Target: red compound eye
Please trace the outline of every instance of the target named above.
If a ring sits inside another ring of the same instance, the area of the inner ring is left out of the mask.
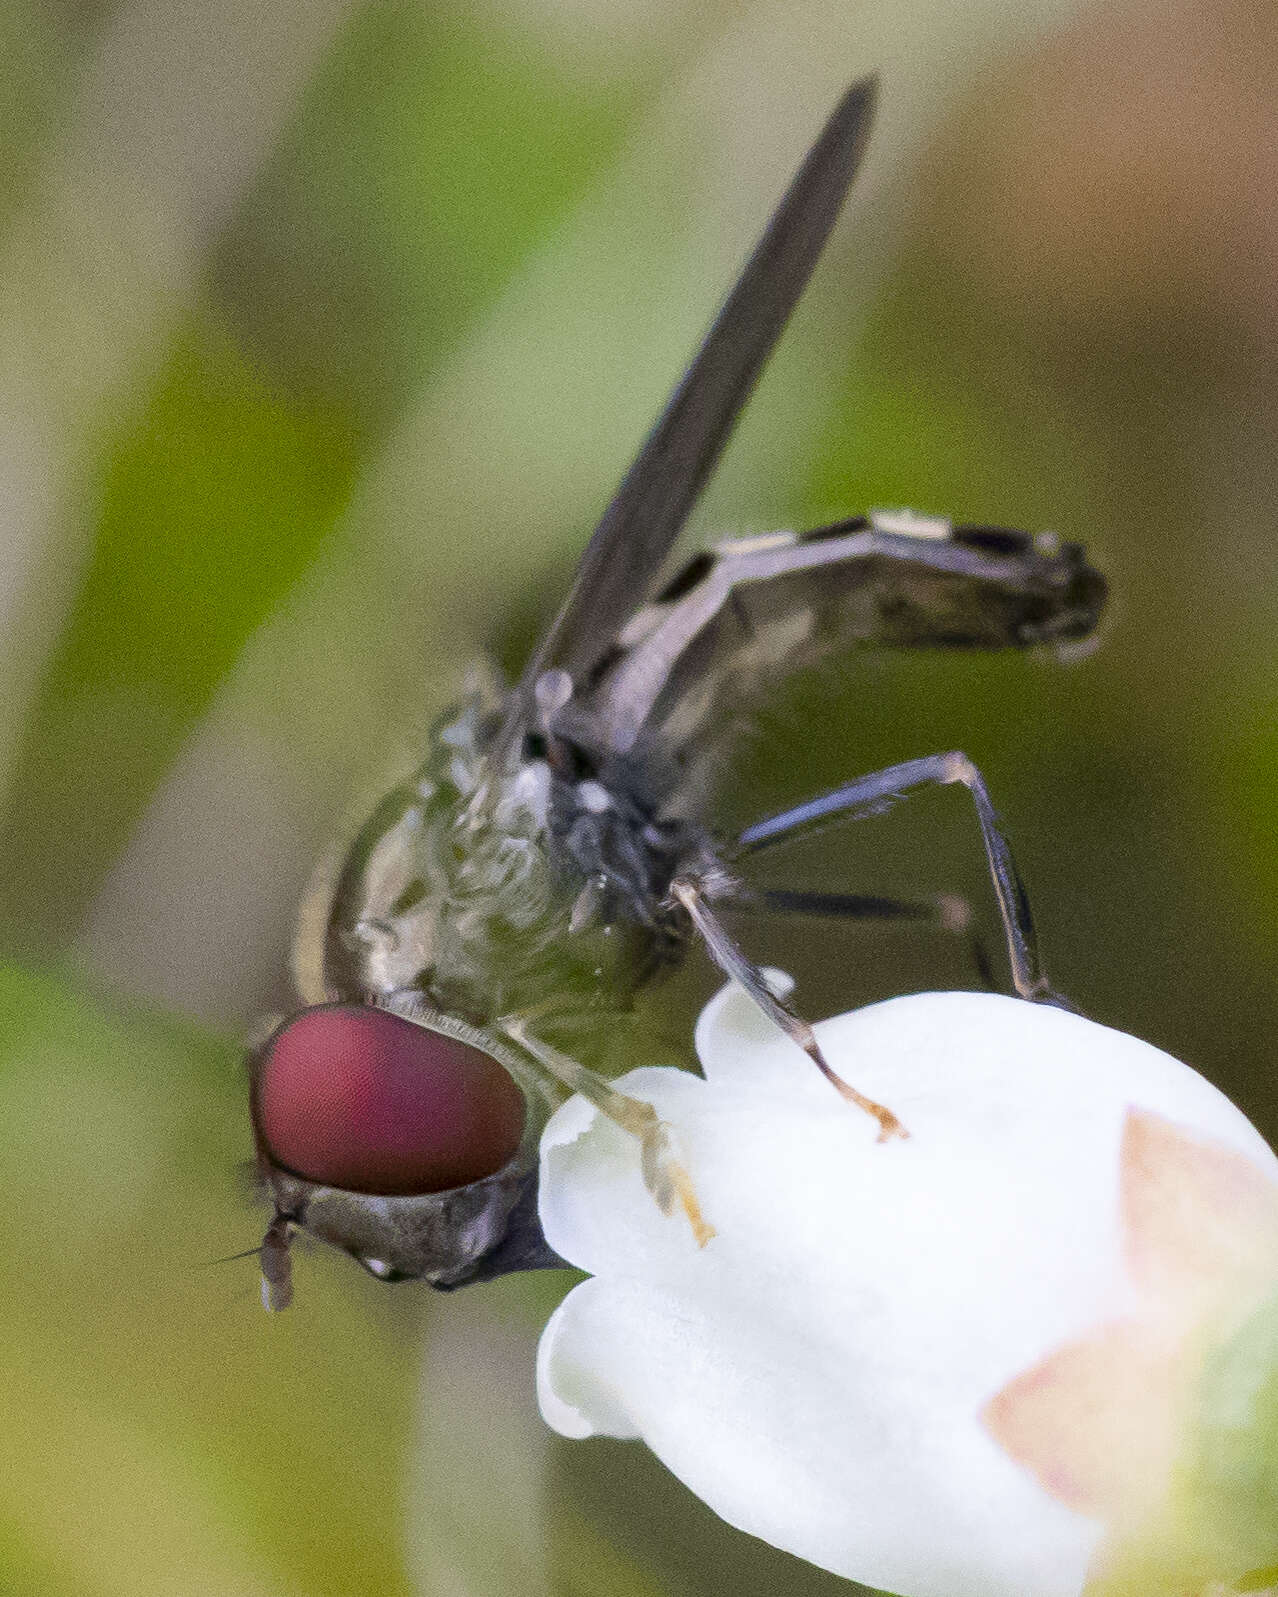
[[[277,1031],[260,1057],[254,1086],[258,1128],[274,1162],[310,1181],[351,1191],[385,1195],[424,1194],[467,1184],[499,1170],[518,1150],[526,1118],[523,1093],[505,1068],[480,1048],[374,1007],[331,1005],[305,1010]]]

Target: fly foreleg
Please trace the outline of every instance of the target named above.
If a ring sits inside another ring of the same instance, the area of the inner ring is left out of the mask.
[[[698,884],[691,878],[677,878],[671,885],[670,896],[684,908],[715,963],[732,979],[737,981],[769,1018],[804,1051],[839,1094],[875,1119],[880,1127],[879,1140],[909,1134],[891,1110],[860,1093],[835,1072],[823,1054],[811,1025],[773,992],[763,971],[747,957],[717,916]]]
[[[580,1094],[619,1127],[639,1139],[644,1183],[665,1215],[681,1210],[687,1219],[698,1246],[704,1246],[714,1234],[714,1228],[704,1219],[689,1172],[676,1154],[672,1133],[650,1104],[618,1092],[607,1079],[529,1032],[527,1016],[510,1016],[497,1021],[497,1028],[571,1092]]]

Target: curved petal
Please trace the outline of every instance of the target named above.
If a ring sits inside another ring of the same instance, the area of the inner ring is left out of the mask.
[[[573,1097],[552,1116],[542,1136],[539,1212],[546,1239],[561,1257],[592,1274],[604,1274],[619,1267],[640,1273],[672,1250],[697,1249],[686,1219],[663,1215],[644,1184],[640,1168],[638,1141],[580,1097]],[[697,1101],[708,1091],[704,1080],[672,1068],[645,1068],[628,1073],[613,1084],[622,1093],[653,1104],[661,1118],[676,1124],[695,1117]]]
[[[989,993],[941,992],[897,997],[818,1023],[815,1029],[829,1061],[861,1090],[888,1103],[910,1125],[907,1101],[918,1089],[945,1102],[948,1112],[970,1103],[971,1111],[995,1122],[1009,1113],[1034,1115],[1051,1106],[1066,1114],[1066,1124],[1135,1104],[1155,1110],[1256,1159],[1264,1169],[1278,1171],[1278,1160],[1260,1135],[1228,1098],[1186,1065],[1142,1040],[1054,1007]],[[815,1074],[802,1052],[770,1026],[740,988],[729,984],[702,1010],[695,1041],[707,1080],[743,1085],[766,1080],[779,1087],[807,1084]]]
[[[594,1325],[606,1316],[615,1296],[610,1287],[595,1279],[580,1284],[567,1295],[547,1323],[539,1342],[536,1373],[538,1401],[544,1419],[556,1432],[573,1440],[602,1435],[620,1439],[638,1439],[642,1434],[629,1417],[623,1396],[610,1386],[595,1356]]]
[[[695,1049],[706,1079],[741,1084],[744,1071],[751,1071],[755,1049],[774,1047],[782,1041],[776,1027],[738,983],[728,982],[708,1001],[697,1020],[694,1033]],[[791,976],[768,966],[762,971],[775,995],[785,1000],[796,985]]]

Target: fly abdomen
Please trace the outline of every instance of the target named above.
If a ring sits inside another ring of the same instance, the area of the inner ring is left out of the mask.
[[[676,750],[713,731],[714,718],[766,691],[780,676],[855,645],[997,649],[1060,643],[1086,636],[1098,623],[1107,585],[1076,544],[1001,528],[960,526],[907,512],[878,512],[800,534],[783,532],[722,543],[678,573],[656,601],[639,611],[597,669],[579,707],[601,744],[622,755],[636,748]]]

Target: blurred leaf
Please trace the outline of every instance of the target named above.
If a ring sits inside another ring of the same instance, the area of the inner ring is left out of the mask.
[[[21,202],[50,133],[56,130],[66,91],[75,85],[75,74],[107,0],[7,0],[0,10],[0,131],[0,222],[7,221],[11,210]]]
[[[251,632],[275,609],[312,559],[348,495],[355,467],[350,429],[332,412],[270,390],[223,331],[205,321],[188,328],[141,415],[126,422],[106,447],[100,519],[92,557],[61,643],[26,728],[13,790],[23,796],[0,831],[0,913],[24,948],[55,946],[77,930],[78,916],[164,771]]]
[[[414,0],[366,5],[314,83],[291,135],[218,251],[216,290],[253,343],[293,384],[331,395],[379,433],[528,252],[566,212],[587,181],[611,161],[625,132],[639,86],[624,79],[608,85],[573,70],[515,18],[422,6]]]
[[[1204,1384],[1195,1470],[1199,1492],[1210,1499],[1214,1515],[1231,1527],[1240,1547],[1255,1550],[1243,1563],[1269,1561],[1278,1550],[1278,1296],[1276,1292],[1209,1361]]]
[[[1218,728],[1216,738],[1223,771],[1234,778],[1240,789],[1236,828],[1244,855],[1234,873],[1239,890],[1257,922],[1257,933],[1272,947],[1278,932],[1278,852],[1273,845],[1278,826],[1278,699],[1269,697],[1249,706],[1250,714],[1231,716],[1225,726]]]
[[[1271,1593],[1278,1589],[1278,1565],[1271,1565],[1267,1568],[1253,1571],[1234,1583],[1234,1590],[1239,1593]]]
[[[1025,348],[1007,341],[1006,329],[993,325],[988,308],[968,294],[920,244],[901,266],[867,333],[865,347],[831,413],[810,474],[809,498],[814,507],[902,505],[964,521],[991,521],[1034,529],[1055,528],[1068,537],[1094,537],[1099,523],[1082,432],[1068,426],[1066,411],[1038,379]]]
[[[555,1574],[553,1590],[556,1597],[667,1597],[669,1588],[622,1551],[585,1518],[561,1504],[553,1522],[553,1559]]]
[[[259,1227],[236,1178],[250,1148],[238,1052],[186,1026],[111,1013],[66,983],[0,966],[0,1114],[4,1121],[3,1178],[12,1207],[0,1247],[6,1290],[0,1309],[0,1335],[8,1350],[1,1378],[0,1471],[17,1567],[64,1569],[72,1589],[121,1597],[167,1592],[176,1597],[263,1597],[304,1591],[308,1597],[407,1597],[399,1527],[402,1472],[410,1437],[420,1299],[371,1292],[347,1261],[299,1258],[299,1307],[273,1321],[259,1311],[253,1260],[204,1269],[193,1266],[251,1242]]]
[[[1262,1590],[1273,1581],[1271,1566],[1278,1547],[1278,1291],[1261,1304],[1227,1342],[1209,1356],[1200,1387],[1197,1423],[1175,1476],[1169,1498],[1150,1522],[1127,1533],[1107,1561],[1104,1575],[1087,1586],[1088,1597],[1165,1597],[1172,1592],[1216,1594]]]

